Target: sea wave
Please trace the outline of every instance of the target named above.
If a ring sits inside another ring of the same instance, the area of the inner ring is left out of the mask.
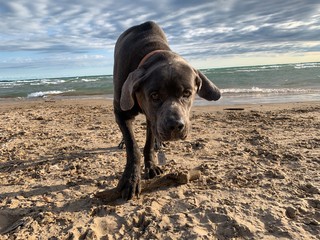
[[[250,88],[231,88],[221,89],[221,92],[224,93],[228,93],[233,94],[231,93],[254,94],[268,94],[270,93],[281,94],[308,93],[316,93],[314,92],[320,93],[320,89],[311,89],[291,88],[267,88],[254,87]]]
[[[17,86],[34,86],[51,85],[56,85],[65,83],[66,81],[62,79],[34,79],[30,80],[26,79],[28,80],[4,80],[0,81],[0,87],[5,87],[9,88]]]
[[[81,78],[79,82],[95,82],[101,80],[98,78]]]
[[[320,67],[320,63],[316,62],[314,63],[299,63],[294,65],[294,68],[297,69],[312,68],[318,68]]]
[[[54,91],[42,91],[31,93],[27,95],[27,98],[33,98],[46,97],[52,95],[59,95],[64,93],[76,91],[74,90],[60,91],[56,90]]]
[[[0,84],[0,88],[12,88],[16,86],[20,86],[25,84],[15,82],[7,81],[1,81]]]
[[[241,67],[235,70],[235,72],[254,72],[269,71],[278,70],[284,66],[280,65],[266,65],[264,66],[257,66],[245,67]]]

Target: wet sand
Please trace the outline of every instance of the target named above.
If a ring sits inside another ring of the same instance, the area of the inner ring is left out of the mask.
[[[94,193],[116,186],[125,165],[125,151],[117,148],[122,136],[114,120],[111,101],[100,99],[93,100],[87,99],[42,100],[32,101],[8,101],[0,103],[0,230],[0,239],[185,239],[318,239],[320,232],[320,102],[261,105],[194,107],[192,111],[192,129],[188,138],[184,141],[166,143],[164,150],[167,160],[163,168],[166,173],[194,169],[202,171],[200,178],[185,185],[160,188],[142,195],[137,199],[127,202],[119,200],[110,204],[94,197]],[[141,114],[134,123],[138,145],[143,148],[145,137],[145,122]]]

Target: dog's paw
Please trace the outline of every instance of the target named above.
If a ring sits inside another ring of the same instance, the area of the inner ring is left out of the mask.
[[[139,197],[139,196],[141,192],[141,177],[139,173],[128,173],[124,172],[118,184],[118,188],[121,193],[122,197],[122,199],[127,200],[129,200],[133,198],[134,196]]]
[[[159,167],[155,165],[150,167],[149,167],[145,169],[145,178],[147,179],[151,179],[157,176],[162,174],[163,172],[163,170]]]

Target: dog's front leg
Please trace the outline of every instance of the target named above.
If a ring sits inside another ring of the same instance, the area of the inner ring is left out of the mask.
[[[151,128],[151,124],[150,121],[147,120],[147,127],[146,142],[144,148],[144,156],[145,170],[145,174],[146,178],[153,178],[158,175],[162,174],[163,172],[157,165],[154,159],[154,158],[155,138]]]
[[[133,119],[125,119],[116,113],[116,119],[119,126],[121,130],[126,147],[127,160],[126,164],[125,169],[119,182],[117,187],[122,194],[122,198],[125,200],[130,200],[135,196],[139,196],[141,189],[141,184],[140,186],[141,178],[140,161],[141,157],[140,152],[133,133],[132,127],[132,123]]]

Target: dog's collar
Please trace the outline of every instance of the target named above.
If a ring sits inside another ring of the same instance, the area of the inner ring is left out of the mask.
[[[139,67],[143,65],[148,59],[149,58],[155,54],[158,53],[166,51],[167,50],[155,50],[153,51],[152,51],[145,55],[140,62],[138,66]]]

